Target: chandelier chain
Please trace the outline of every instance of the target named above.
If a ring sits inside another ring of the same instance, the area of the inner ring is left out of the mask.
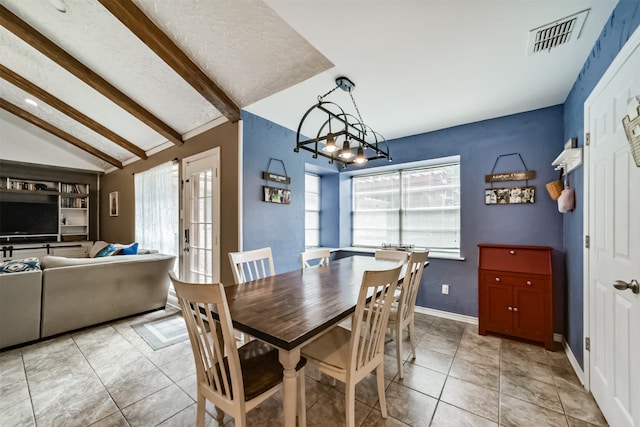
[[[326,97],[332,93],[341,86],[337,85],[329,91],[323,95],[319,95],[318,97],[318,101],[320,102]]]
[[[362,118],[361,114],[357,105],[354,97],[351,91],[349,91],[349,94],[350,96],[359,118],[360,122],[363,126],[364,133],[366,136],[366,127],[364,126],[364,122]]]

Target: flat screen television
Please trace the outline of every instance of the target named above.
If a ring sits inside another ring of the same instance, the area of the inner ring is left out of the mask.
[[[0,238],[40,235],[57,235],[58,231],[58,207],[57,203],[51,202],[33,202],[11,201],[0,201]]]

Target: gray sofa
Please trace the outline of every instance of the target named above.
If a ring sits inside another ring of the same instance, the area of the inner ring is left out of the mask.
[[[11,346],[38,339],[40,335],[40,325],[42,282],[42,271],[26,271],[7,274],[0,274],[0,348]]]
[[[47,256],[41,260],[42,271],[5,274],[0,276],[0,348],[38,339],[163,307],[166,303],[169,285],[168,271],[173,268],[176,257],[162,254],[127,255],[98,258],[71,258]],[[29,286],[21,287],[21,282],[28,282]],[[37,328],[32,324],[37,318]]]

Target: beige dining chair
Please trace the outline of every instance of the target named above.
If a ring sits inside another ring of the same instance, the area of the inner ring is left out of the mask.
[[[204,427],[206,400],[211,401],[217,409],[217,419],[220,426],[225,412],[233,417],[236,427],[247,426],[246,413],[277,392],[282,389],[283,369],[278,359],[278,350],[258,340],[254,340],[237,349],[233,334],[231,318],[223,284],[204,284],[188,283],[178,280],[174,273],[169,274],[178,298],[189,336],[196,366],[197,392],[197,426]],[[298,409],[299,426],[306,424],[304,368],[306,360],[302,357],[297,367]],[[213,317],[214,310],[219,315],[219,322]]]
[[[385,250],[381,249],[377,249],[374,254],[375,259],[384,260],[394,260],[406,262],[409,256],[409,253],[405,251]]]
[[[388,324],[388,328],[392,330],[396,341],[396,352],[399,376],[403,379],[402,338],[402,332],[407,326],[409,335],[413,359],[416,358],[415,344],[414,315],[415,305],[418,291],[425,266],[428,257],[429,251],[413,251],[410,256],[404,278],[400,287],[401,291],[399,296],[391,308]]]
[[[228,254],[234,276],[235,284],[239,284],[258,279],[273,276],[275,271],[271,247],[264,248],[240,252],[231,252]]]
[[[305,251],[300,254],[302,269],[308,268],[312,266],[309,261],[319,260],[316,265],[327,265],[329,262],[330,254],[330,250],[325,248],[320,249],[313,249]]]
[[[311,366],[315,366],[323,373],[345,384],[345,391],[346,426],[351,427],[355,426],[355,385],[376,369],[379,404],[383,419],[387,417],[384,382],[384,341],[391,305],[393,300],[392,296],[397,286],[399,276],[402,266],[398,266],[388,270],[364,271],[356,307],[350,330],[337,326],[302,348],[301,352]],[[370,295],[372,300],[366,301]]]

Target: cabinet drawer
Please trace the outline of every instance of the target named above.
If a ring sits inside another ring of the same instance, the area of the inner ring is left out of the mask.
[[[520,274],[512,274],[496,271],[481,271],[480,274],[481,283],[492,284],[500,283],[504,285],[519,286],[541,290],[545,290],[550,282],[548,276]]]
[[[485,269],[528,273],[549,274],[551,270],[549,250],[541,250],[526,248],[503,248],[485,247],[480,249],[479,267]]]

